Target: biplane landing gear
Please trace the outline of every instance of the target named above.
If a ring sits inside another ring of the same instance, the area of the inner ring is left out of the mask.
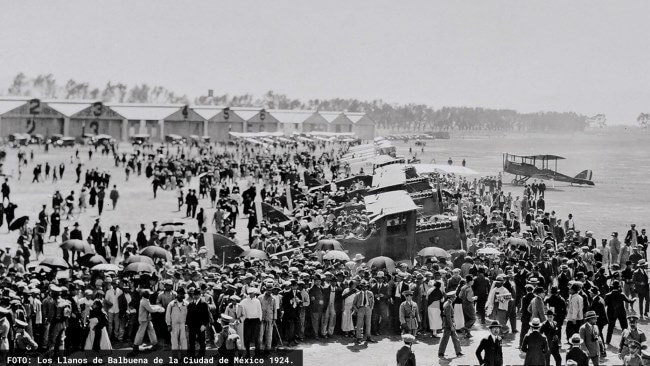
[[[515,178],[511,181],[512,185],[516,186],[523,185],[526,183],[529,178],[530,177],[525,177],[517,178],[520,176],[515,176]]]

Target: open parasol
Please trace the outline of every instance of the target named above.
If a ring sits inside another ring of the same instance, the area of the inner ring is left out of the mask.
[[[67,269],[70,267],[69,266],[62,257],[46,257],[41,260],[41,261],[39,265],[41,266],[45,266],[54,269]]]
[[[498,249],[490,247],[486,247],[488,248],[482,248],[477,250],[477,254],[490,255],[499,255],[502,253]]]
[[[334,239],[322,239],[317,242],[317,243],[314,248],[315,251],[320,250],[333,250],[342,251],[343,247],[340,242]]]
[[[29,219],[28,216],[21,216],[21,217],[14,219],[9,226],[9,230],[12,231],[20,229]]]
[[[75,239],[67,240],[60,245],[61,248],[82,253],[95,253],[93,246],[82,240]]]
[[[268,258],[267,254],[264,251],[256,249],[251,249],[244,251],[241,255],[242,257],[249,258],[254,258],[262,260],[267,260]]]
[[[448,252],[441,248],[435,247],[425,247],[418,252],[417,255],[423,257],[436,257],[451,258],[451,256]]]
[[[89,253],[78,258],[77,261],[81,266],[88,267],[92,267],[99,264],[103,264],[107,263],[106,259],[100,255],[99,254],[95,254]]]
[[[138,262],[134,262],[136,263],[131,263],[124,268],[124,272],[136,272],[134,273],[146,272],[150,273],[155,272],[155,270],[154,266],[148,263]]]
[[[92,267],[91,270],[94,271],[109,271],[118,272],[120,271],[120,267],[114,264],[106,263],[102,263],[104,264],[98,264]]]
[[[345,262],[350,261],[349,255],[345,253],[345,252],[337,250],[329,250],[323,257],[324,260],[330,260],[347,261]]]
[[[153,266],[153,262],[152,258],[146,256],[140,255],[131,255],[125,262],[125,264],[140,263],[145,263]]]
[[[140,252],[141,255],[149,257],[153,259],[157,258],[162,259],[166,261],[172,261],[173,256],[170,252],[161,247],[157,246],[148,246]]]
[[[180,220],[174,219],[170,220],[168,220],[161,223],[161,226],[181,226],[185,225],[185,222]]]
[[[391,273],[395,272],[396,268],[395,262],[390,258],[388,257],[383,256],[379,256],[374,258],[367,262],[367,266],[370,268],[381,269],[383,269]]]

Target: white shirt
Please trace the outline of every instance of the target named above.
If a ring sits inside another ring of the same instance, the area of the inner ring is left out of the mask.
[[[247,297],[240,302],[240,304],[242,311],[242,319],[262,319],[262,313],[261,304],[259,300],[260,299]]]
[[[117,289],[114,287],[106,291],[105,298],[105,299],[109,301],[112,305],[108,310],[109,313],[119,313],[118,298],[122,293],[121,289]]]

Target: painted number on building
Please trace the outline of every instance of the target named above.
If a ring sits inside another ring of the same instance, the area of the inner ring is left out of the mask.
[[[92,114],[97,117],[101,116],[103,112],[103,103],[101,102],[95,102],[92,106]]]
[[[29,101],[29,113],[32,114],[38,114],[40,113],[41,105],[40,100],[35,98]]]

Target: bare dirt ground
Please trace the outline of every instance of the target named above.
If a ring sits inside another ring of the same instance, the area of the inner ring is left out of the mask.
[[[647,192],[650,182],[650,151],[647,132],[616,131],[573,135],[511,134],[487,138],[477,137],[447,140],[428,141],[422,160],[427,163],[434,159],[441,164],[451,157],[458,165],[464,157],[470,167],[484,174],[496,174],[501,168],[501,152],[525,154],[558,154],[568,158],[559,163],[559,171],[573,176],[584,169],[593,169],[596,186],[591,188],[573,187],[559,184],[547,193],[547,207],[555,209],[560,218],[572,212],[580,229],[593,229],[596,238],[607,237],[614,230],[624,232],[633,221],[641,228],[650,226],[650,197]],[[154,200],[150,180],[132,174],[126,183],[123,167],[115,168],[111,157],[94,154],[92,160],[88,160],[87,148],[81,147],[80,152],[85,169],[95,167],[111,171],[111,185],[116,184],[121,196],[116,210],[112,210],[109,199],[100,220],[104,229],[116,224],[120,225],[122,233],[136,234],[142,222],[150,229],[153,220],[181,219],[187,221],[189,228],[196,229],[196,221],[184,218],[184,212],[178,212],[175,191],[160,191]],[[52,194],[58,189],[65,196],[73,189],[77,197],[81,186],[75,183],[74,165],[69,163],[75,149],[52,149],[47,154],[35,147],[35,160],[23,171],[22,178],[18,181],[16,151],[9,148],[4,172],[11,175],[12,200],[18,204],[17,216],[28,215],[33,223],[42,205],[51,203]],[[303,344],[305,365],[395,365],[395,352],[402,346],[397,336],[379,338],[379,343],[360,346],[356,346],[347,338],[336,338],[332,340],[307,342]],[[441,360],[437,356],[439,340],[427,337],[412,347],[420,365],[477,365],[474,353],[480,339],[489,333],[482,325],[475,325],[474,338],[460,340],[465,356]],[[55,183],[31,183],[33,164],[47,162],[54,164],[66,163],[64,178]],[[519,334],[506,336],[504,346],[505,365],[523,365],[523,354],[516,349]],[[62,222],[62,226],[71,226],[77,220],[80,224],[86,236],[98,216],[96,208],[90,208],[76,218]],[[15,232],[8,233],[6,224],[0,228],[0,248],[13,247],[17,237]],[[615,365],[623,364],[615,355],[615,348],[609,348],[609,356],[600,364]],[[45,249],[46,255],[61,255],[57,243],[47,243]],[[245,221],[238,221],[238,236],[243,243],[246,239]],[[200,200],[199,207],[208,208],[208,218],[211,214],[209,199]],[[408,145],[396,143],[401,154],[408,154]],[[641,322],[641,329],[650,333],[650,326],[647,320]],[[617,331],[611,344],[618,345],[621,333]],[[445,353],[449,356],[455,355],[451,343]],[[520,194],[522,188],[506,186],[516,194]],[[130,146],[122,143],[121,150],[130,151]],[[193,179],[191,184],[195,189],[199,182]],[[563,361],[566,350],[566,344],[562,353]]]

